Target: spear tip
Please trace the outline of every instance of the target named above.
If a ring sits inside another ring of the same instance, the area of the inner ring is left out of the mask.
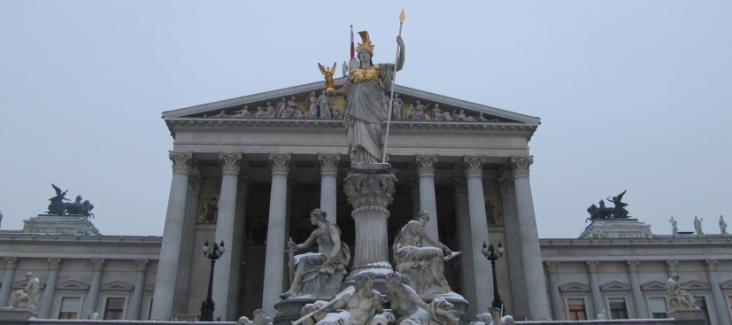
[[[404,22],[406,18],[405,11],[406,10],[402,9],[400,14],[399,16],[400,24],[404,24],[402,23]]]

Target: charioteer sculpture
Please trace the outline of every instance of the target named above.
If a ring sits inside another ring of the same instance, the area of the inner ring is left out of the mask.
[[[71,201],[65,197],[68,190],[62,190],[54,184],[51,184],[56,193],[55,197],[49,198],[48,214],[57,215],[79,215],[88,218],[93,218],[94,214],[90,211],[95,207],[89,200],[83,200],[82,196],[78,194],[73,203],[65,202],[66,201]]]
[[[586,210],[590,215],[590,220],[605,219],[626,219],[630,218],[628,211],[624,208],[629,205],[621,200],[626,193],[628,191],[626,190],[616,196],[611,197],[606,199],[615,205],[612,208],[606,207],[604,201],[600,200],[597,205],[593,204]]]

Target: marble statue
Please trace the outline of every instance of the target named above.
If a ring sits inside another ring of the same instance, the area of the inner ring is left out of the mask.
[[[696,217],[695,215],[693,223],[696,234],[696,236],[700,236],[704,235],[702,228],[702,226],[703,218],[699,219],[697,215]]]
[[[513,325],[515,321],[514,317],[511,315],[505,315],[501,317],[498,313],[495,318],[489,313],[482,313],[475,316],[479,321],[469,323],[472,325]]]
[[[404,43],[401,37],[397,37],[399,52],[396,68],[393,64],[373,64],[372,59],[374,47],[366,31],[358,32],[362,39],[357,48],[357,58],[351,59],[349,77],[341,90],[345,94],[346,104],[344,123],[346,128],[348,141],[348,151],[352,166],[381,162],[383,151],[383,136],[382,123],[386,121],[389,113],[388,102],[388,95],[394,76],[394,72],[402,69],[404,62]]]
[[[427,235],[424,228],[430,217],[428,211],[421,211],[400,230],[395,238],[393,246],[393,253],[396,271],[404,275],[416,292],[426,299],[431,299],[437,295],[452,292],[444,276],[444,262],[460,254],[460,252],[453,252],[445,245]]]
[[[427,115],[425,113],[426,109],[426,105],[422,104],[420,100],[417,100],[414,110],[414,114],[413,115],[412,120],[417,120],[417,121],[421,120],[425,120],[427,119]]]
[[[276,113],[275,109],[270,102],[266,102],[266,103],[265,107],[258,106],[257,111],[254,115],[255,118],[266,118],[271,119],[276,117]]]
[[[261,309],[256,309],[253,313],[253,320],[251,320],[245,316],[239,318],[236,325],[272,325],[274,320],[270,317]]]
[[[294,96],[289,100],[287,101],[287,105],[285,109],[287,117],[287,118],[296,119],[300,119],[304,118],[304,115],[302,111],[298,105],[297,105],[295,97]]]
[[[284,97],[280,99],[280,100],[275,106],[276,118],[287,118],[285,115],[285,110],[287,106],[287,101],[285,97]]]
[[[677,221],[673,218],[675,217],[671,217],[669,220],[670,223],[672,228],[672,235],[675,236],[678,234],[678,226]]]
[[[339,325],[343,324],[358,325],[373,325],[393,323],[394,319],[393,313],[384,312],[382,304],[381,294],[373,288],[373,276],[367,272],[356,277],[354,285],[347,287],[339,293],[331,300],[326,302],[321,300],[315,302],[311,304],[307,304],[302,308],[301,318],[292,324],[304,323],[305,325],[315,319],[317,325]]]
[[[672,312],[680,310],[699,310],[699,308],[696,304],[695,299],[692,294],[685,290],[680,287],[678,283],[679,278],[678,274],[674,274],[667,280],[667,293],[666,298],[669,307],[669,311]]]
[[[387,295],[391,304],[391,308],[396,317],[396,325],[458,325],[458,319],[451,310],[454,306],[447,301],[441,298],[436,298],[429,305],[424,301],[414,289],[407,284],[409,282],[408,278],[394,271],[386,276]]]
[[[342,76],[345,77],[348,75],[349,69],[348,62],[344,61],[342,67]]]
[[[331,108],[331,115],[332,119],[341,119],[343,118],[343,114],[341,112],[338,108],[334,101],[330,98],[328,99],[330,110]]]
[[[331,112],[329,104],[329,100],[327,94],[325,90],[323,90],[317,100],[317,104],[319,109],[319,118],[322,119],[332,119]]]
[[[413,104],[409,102],[408,107],[406,113],[405,119],[408,120],[414,120],[414,117],[416,113],[416,110]]]
[[[449,111],[444,111],[440,108],[439,104],[436,103],[432,110],[432,120],[439,121],[450,121],[452,120],[452,116],[451,116]]]
[[[289,290],[281,295],[282,299],[307,295],[323,298],[331,298],[337,293],[343,278],[347,272],[346,267],[350,259],[350,251],[347,245],[340,240],[340,230],[337,225],[331,223],[327,220],[325,211],[314,209],[310,215],[311,224],[317,227],[303,243],[297,244],[291,241],[287,244],[294,250],[302,250],[317,244],[318,251],[314,253],[310,252],[294,256],[293,262],[296,268],[293,281]]]
[[[48,200],[50,201],[48,208],[48,214],[59,215],[63,215],[65,211],[65,202],[63,201],[68,201],[65,196],[68,190],[63,191],[58,187],[54,184],[51,184],[53,189],[56,191],[56,195]]]
[[[26,275],[27,284],[23,288],[13,291],[9,299],[9,306],[14,309],[22,309],[34,312],[37,312],[39,304],[40,292],[40,282],[38,278],[33,276],[29,271]]]
[[[400,120],[401,118],[401,113],[403,102],[399,95],[395,93],[394,96],[392,106],[392,120]]]
[[[720,233],[723,235],[727,235],[727,224],[724,219],[722,215],[720,215],[719,222]]]
[[[318,101],[317,97],[314,92],[310,92],[308,98],[308,119],[317,119],[318,117]]]
[[[243,118],[251,118],[253,117],[249,110],[249,107],[246,105],[244,105],[241,109],[233,114],[232,117]]]

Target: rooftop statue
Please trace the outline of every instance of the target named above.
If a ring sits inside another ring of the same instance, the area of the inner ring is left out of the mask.
[[[724,219],[722,215],[720,215],[719,221],[720,233],[723,235],[727,235],[727,224]],[[0,216],[1,218],[1,214]]]
[[[700,219],[699,217],[695,216],[694,219],[693,223],[696,235],[696,236],[700,236],[704,235],[704,233],[702,227],[703,218]]]
[[[69,201],[65,196],[68,190],[63,191],[58,187],[54,184],[51,184],[57,195],[49,199],[50,202],[48,208],[48,213],[56,215],[63,215],[65,211],[64,201]]]
[[[340,91],[345,94],[346,104],[344,123],[347,131],[348,145],[348,151],[352,166],[381,162],[384,148],[384,135],[382,129],[382,123],[386,122],[390,114],[388,93],[392,86],[395,72],[402,69],[404,62],[404,43],[401,36],[397,36],[398,52],[398,58],[396,64],[373,64],[372,60],[374,45],[370,40],[368,32],[364,31],[358,33],[363,41],[357,46],[357,58],[352,58],[349,65],[350,69],[346,83]]]
[[[51,184],[57,195],[49,199],[50,203],[48,207],[48,214],[55,215],[79,215],[85,217],[85,218],[94,217],[94,215],[91,211],[95,206],[88,200],[83,200],[82,195],[77,195],[74,202],[69,203],[64,201],[70,201],[65,196],[68,190],[63,191],[55,185]]]
[[[586,210],[590,215],[589,220],[608,219],[626,219],[630,218],[628,211],[624,208],[629,205],[621,200],[626,193],[628,191],[626,190],[616,196],[611,197],[606,199],[615,205],[612,208],[606,207],[604,201],[600,200],[597,205],[593,204]]]
[[[39,304],[40,292],[40,282],[38,278],[33,276],[29,271],[26,275],[27,284],[23,288],[13,291],[9,300],[9,306],[14,309],[22,309],[37,312]]]
[[[315,253],[310,252],[294,256],[293,263],[296,268],[293,281],[289,290],[280,296],[284,298],[308,295],[323,298],[331,298],[338,292],[342,280],[347,272],[346,267],[350,259],[350,251],[347,245],[340,240],[340,230],[337,225],[331,223],[327,220],[325,211],[314,209],[310,215],[311,224],[317,227],[303,243],[299,244],[289,241],[290,250],[304,250],[316,244],[319,250]]]

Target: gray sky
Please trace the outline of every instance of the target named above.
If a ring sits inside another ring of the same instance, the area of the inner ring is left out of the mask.
[[[162,111],[321,80],[316,63],[341,62],[348,57],[348,25],[368,30],[376,46],[375,61],[393,61],[399,9],[407,8],[404,36],[407,47],[405,69],[397,76],[399,84],[539,117],[543,120],[530,145],[535,158],[531,178],[540,237],[575,237],[582,231],[588,205],[627,188],[630,214],[653,225],[654,233],[670,233],[666,220],[672,215],[680,220],[680,230],[691,230],[694,214],[704,218],[706,232],[718,233],[718,215],[732,216],[732,151],[729,144],[732,137],[725,127],[732,116],[732,1],[615,0],[535,1],[368,1],[343,3],[334,1],[246,1],[33,1],[0,1],[0,209],[4,215],[2,229],[20,229],[24,219],[45,211],[53,182],[95,203],[96,225],[104,234],[162,234],[172,169],[167,157],[172,141],[160,116]]]

